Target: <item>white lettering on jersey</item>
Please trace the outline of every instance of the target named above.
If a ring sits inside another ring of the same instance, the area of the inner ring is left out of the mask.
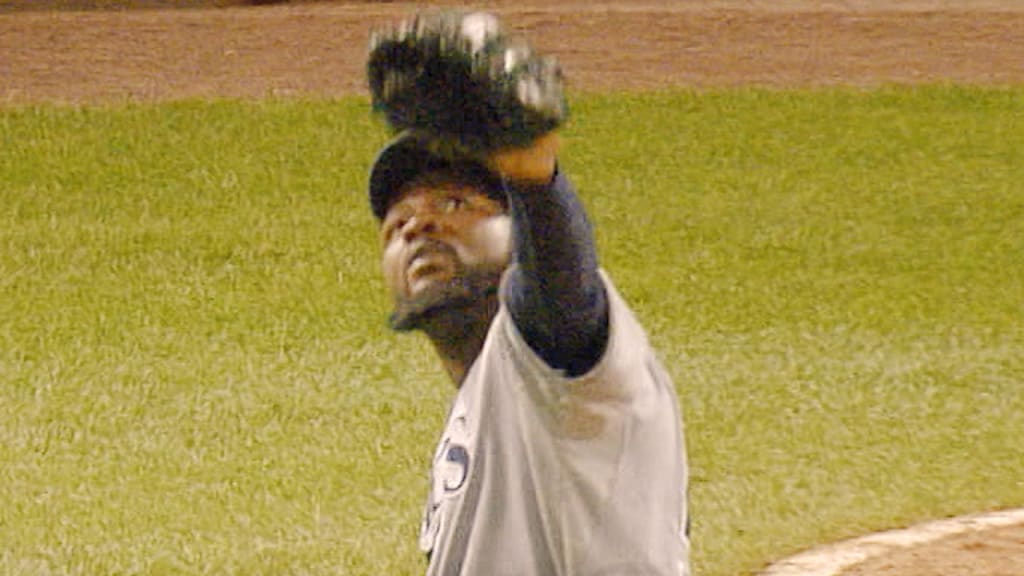
[[[428,496],[421,529],[420,549],[428,554],[434,547],[438,534],[446,516],[448,504],[461,493],[469,478],[472,457],[465,403],[459,397],[454,405],[444,434],[435,453],[431,471],[430,491]]]

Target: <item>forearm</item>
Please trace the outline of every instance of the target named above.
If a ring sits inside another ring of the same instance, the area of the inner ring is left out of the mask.
[[[581,375],[594,366],[603,353],[608,333],[608,306],[602,281],[598,269],[598,261],[592,231],[583,207],[566,177],[557,172],[549,184],[510,184],[509,199],[513,227],[515,268],[508,279],[506,297],[513,320],[532,349],[552,367],[564,370],[570,375]]]

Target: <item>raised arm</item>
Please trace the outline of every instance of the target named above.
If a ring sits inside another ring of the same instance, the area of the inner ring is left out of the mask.
[[[598,271],[598,261],[591,228],[583,207],[570,182],[556,167],[559,137],[554,132],[540,139],[529,148],[503,151],[491,156],[491,166],[505,177],[513,230],[513,257],[515,264],[506,283],[506,301],[513,319],[529,345],[549,366],[565,371],[568,376],[579,376],[591,369],[602,356],[608,336],[608,307],[603,284]]]

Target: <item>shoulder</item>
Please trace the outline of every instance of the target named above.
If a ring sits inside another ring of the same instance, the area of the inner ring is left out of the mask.
[[[633,380],[648,370],[647,365],[651,362],[657,362],[646,332],[607,274],[601,270],[600,277],[607,297],[609,320],[608,342],[603,354],[591,370],[580,376],[568,377],[561,371],[550,367],[530,347],[511,316],[503,297],[500,309],[492,325],[481,358],[508,364],[508,369],[528,380],[546,382],[558,389],[568,389],[581,383],[613,385],[624,379]]]

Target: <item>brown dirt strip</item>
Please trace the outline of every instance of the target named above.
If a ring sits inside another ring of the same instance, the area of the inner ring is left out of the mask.
[[[940,540],[926,545],[908,548],[870,559],[843,572],[842,576],[1024,576],[1024,524],[972,532]]]
[[[774,87],[953,82],[994,85],[1024,83],[1024,2],[981,0],[980,8],[968,12],[942,0],[908,0],[907,4],[870,0],[840,2],[712,0],[692,3],[627,0],[599,4],[576,0],[548,4],[504,1],[484,3],[561,59],[573,90],[633,90],[675,86],[706,87],[751,85]],[[416,8],[414,4],[349,2],[204,9],[67,12],[10,12],[19,0],[6,1],[8,13],[0,15],[0,102],[64,101],[77,102],[283,95],[334,96],[365,93],[363,68],[370,27],[394,20]]]

